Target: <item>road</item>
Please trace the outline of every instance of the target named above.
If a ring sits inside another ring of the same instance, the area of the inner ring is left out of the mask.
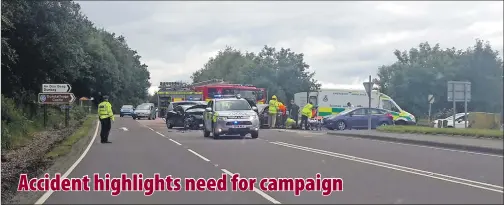
[[[259,179],[269,177],[313,177],[319,172],[323,178],[332,177],[341,178],[344,182],[344,191],[334,191],[330,196],[322,196],[321,191],[301,192],[300,196],[295,196],[293,192],[246,191],[198,192],[156,192],[150,196],[144,196],[143,192],[123,192],[118,196],[111,196],[110,192],[54,192],[45,200],[45,204],[71,204],[80,203],[95,204],[140,203],[144,204],[189,203],[269,204],[274,203],[291,204],[312,203],[316,204],[365,203],[401,204],[408,203],[490,203],[503,204],[503,157],[497,156],[384,142],[291,130],[282,132],[275,130],[261,130],[259,139],[232,137],[216,140],[203,137],[202,131],[193,131],[167,130],[162,119],[150,120],[134,120],[128,117],[122,118],[116,117],[110,136],[111,144],[100,144],[98,135],[87,154],[71,173],[69,177],[93,176],[93,173],[109,173],[114,177],[119,177],[121,173],[141,173],[146,177],[151,177],[158,172],[162,177],[170,175],[183,178],[219,178],[224,173],[240,173],[240,177],[254,177]]]

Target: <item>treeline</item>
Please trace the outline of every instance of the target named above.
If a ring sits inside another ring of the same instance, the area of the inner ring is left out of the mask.
[[[140,62],[140,57],[135,50],[129,48],[123,36],[117,36],[102,29],[97,28],[81,13],[79,4],[71,1],[40,1],[19,0],[2,2],[2,94],[21,103],[32,102],[36,99],[36,94],[40,92],[42,83],[68,83],[72,85],[72,92],[77,96],[96,96],[99,92],[109,95],[113,104],[117,107],[123,103],[137,103],[145,100],[148,94],[146,89],[150,86],[149,79],[149,73],[146,65]]]
[[[418,47],[403,52],[396,50],[393,54],[397,57],[397,61],[391,65],[383,65],[377,69],[377,77],[373,80],[379,87],[380,91],[389,95],[404,109],[419,117],[427,117],[428,109],[427,96],[432,93],[436,100],[432,107],[432,113],[446,113],[453,105],[447,101],[447,81],[470,81],[472,85],[472,100],[469,104],[469,111],[492,112],[502,112],[503,87],[502,83],[503,77],[503,67],[502,60],[489,44],[477,39],[475,46],[460,51],[455,48],[441,49],[438,43],[432,48],[428,42],[422,43]],[[212,58],[199,70],[193,73],[191,78],[194,82],[216,78],[222,78],[228,82],[250,84],[268,89],[269,97],[274,94],[284,101],[292,99],[295,93],[319,88],[320,84],[313,78],[315,72],[308,72],[309,65],[303,61],[303,53],[296,53],[288,49],[281,48],[280,50],[271,47],[265,46],[258,54],[240,51],[231,47],[227,47]],[[458,104],[459,112],[463,111],[463,104]]]
[[[435,101],[432,106],[432,113],[444,114],[453,107],[452,103],[447,101],[447,81],[467,81],[471,82],[471,102],[468,103],[468,111],[501,113],[503,108],[503,63],[497,51],[493,50],[489,42],[485,42],[481,40],[476,40],[475,45],[464,50],[453,48],[442,49],[439,44],[432,46],[427,42],[419,44],[418,48],[412,48],[408,51],[402,51],[396,50],[394,54],[398,60],[391,65],[385,65],[378,68],[378,77],[374,80],[379,86],[381,91],[391,96],[401,107],[417,116],[428,116],[428,95],[431,94],[435,97]],[[464,112],[464,103],[457,103],[457,112]]]
[[[311,89],[318,89],[320,85],[313,77],[315,73],[308,71],[309,65],[304,62],[304,55],[290,50],[282,48],[278,50],[272,47],[265,46],[259,53],[247,52],[243,52],[228,46],[214,57],[210,58],[208,62],[199,70],[192,74],[191,79],[195,82],[218,78],[232,83],[251,84],[263,88],[267,88],[269,100],[272,95],[276,95],[281,101],[286,102],[287,99],[292,99],[295,93]]]
[[[77,98],[84,97],[93,97],[97,98],[100,93],[109,95],[111,102],[116,110],[123,104],[137,104],[147,100],[149,83],[149,73],[146,65],[140,62],[140,57],[135,50],[128,47],[125,38],[95,27],[80,10],[80,5],[72,1],[43,1],[16,0],[2,2],[2,37],[1,41],[2,53],[2,141],[4,140],[4,125],[10,129],[10,133],[24,133],[29,132],[24,127],[33,124],[40,124],[41,110],[37,103],[37,95],[41,90],[42,83],[67,83],[72,85],[72,91]],[[57,107],[51,110],[53,115],[61,114]],[[12,106],[5,106],[13,110],[4,110],[4,103],[13,104]],[[12,129],[24,129],[22,131]]]

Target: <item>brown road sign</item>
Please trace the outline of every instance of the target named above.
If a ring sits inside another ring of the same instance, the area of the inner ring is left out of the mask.
[[[65,104],[72,103],[75,101],[75,97],[73,93],[39,93],[38,96],[38,102],[41,104]]]

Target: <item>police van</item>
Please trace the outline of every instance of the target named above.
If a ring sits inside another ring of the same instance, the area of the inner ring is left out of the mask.
[[[354,107],[368,107],[368,97],[365,90],[346,89],[322,89],[316,92],[310,92],[308,96],[306,91],[294,94],[294,100],[296,104],[302,108],[307,102],[307,97],[313,105],[317,105],[318,107],[317,114],[321,117],[338,114],[343,111],[350,108],[347,104],[349,102]],[[381,93],[375,90],[372,90],[371,95],[371,107],[384,109],[389,111],[393,115],[393,119],[396,125],[411,125],[416,124],[416,119],[412,114],[404,110],[398,105],[395,102],[392,98],[383,93]]]

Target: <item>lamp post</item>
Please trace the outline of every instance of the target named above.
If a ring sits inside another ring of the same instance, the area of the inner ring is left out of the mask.
[[[365,90],[368,96],[368,108],[370,108],[371,108],[371,93],[373,85],[373,82],[371,80],[371,75],[369,75],[369,80],[368,82],[364,82],[363,84],[365,88]],[[370,109],[368,109],[367,116],[368,114],[368,130],[371,130],[371,114]]]

